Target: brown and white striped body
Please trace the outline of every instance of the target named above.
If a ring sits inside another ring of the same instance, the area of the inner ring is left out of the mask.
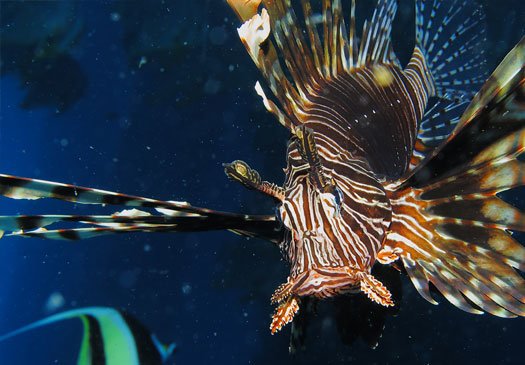
[[[332,194],[320,192],[309,177],[308,166],[301,158],[296,148],[291,143],[288,154],[287,178],[285,184],[285,198],[278,210],[283,224],[292,232],[287,241],[282,244],[291,264],[290,280],[294,282],[293,292],[298,295],[314,295],[320,297],[328,297],[347,290],[358,283],[353,272],[369,272],[375,261],[390,221],[391,214],[390,207],[383,187],[364,160],[353,159],[348,153],[333,151],[330,146],[321,141],[318,145],[324,171],[333,181],[342,194],[339,203]]]
[[[306,96],[308,103],[304,125],[312,130],[323,170],[328,179],[332,180],[341,193],[339,205],[335,200],[333,194],[320,191],[309,175],[310,165],[303,160],[294,142],[289,143],[285,185],[285,197],[279,209],[280,219],[292,233],[289,239],[283,245],[291,265],[290,281],[293,287],[292,292],[299,296],[312,295],[319,297],[327,297],[339,294],[359,285],[359,279],[355,273],[369,273],[382,247],[385,236],[391,221],[391,207],[383,186],[386,175],[390,179],[406,170],[416,135],[418,120],[422,118],[424,104],[427,98],[426,89],[414,85],[416,77],[394,65],[371,68],[362,68],[351,74],[343,74],[321,85],[315,94]],[[408,151],[385,161],[395,162],[389,165],[377,163],[372,167],[367,157],[382,153],[384,149],[390,149],[392,144]],[[372,136],[380,132],[392,136],[391,146],[373,145],[378,139]],[[397,130],[409,125],[410,130]]]

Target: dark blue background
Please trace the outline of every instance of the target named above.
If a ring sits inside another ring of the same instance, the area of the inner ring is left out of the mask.
[[[258,169],[265,179],[282,182],[287,132],[266,112],[252,87],[260,77],[236,35],[237,21],[224,1],[78,2],[74,14],[84,23],[80,37],[68,53],[79,63],[89,82],[84,96],[64,112],[52,106],[20,109],[27,91],[17,72],[7,73],[1,78],[0,172],[64,182],[168,200],[186,200],[197,206],[251,213],[272,213],[271,201],[226,180],[220,163],[241,158]],[[263,241],[243,239],[225,232],[194,234],[140,234],[103,237],[77,243],[7,238],[0,240],[0,334],[47,315],[45,305],[51,293],[61,293],[65,300],[63,309],[96,305],[122,308],[134,314],[164,341],[176,341],[178,348],[175,358],[178,364],[279,364],[283,363],[452,364],[517,364],[522,359],[524,319],[508,320],[464,313],[443,300],[441,306],[432,306],[416,293],[408,279],[404,277],[404,298],[399,316],[389,319],[378,349],[372,351],[360,342],[349,348],[341,345],[333,323],[325,319],[309,339],[307,351],[293,358],[287,354],[289,327],[274,337],[268,331],[272,309],[268,299],[276,286],[285,280],[287,268],[276,249]],[[73,322],[39,330],[0,344],[0,364],[74,364],[80,340],[80,325]],[[524,2],[510,1],[486,1],[489,35],[489,64],[493,68],[523,33]],[[51,201],[17,201],[1,199],[0,214],[57,213],[115,211]],[[408,55],[413,40],[412,1],[401,1],[395,47]],[[174,52],[153,52],[160,46],[137,42],[141,34],[171,38]],[[142,55],[148,62],[138,67]]]

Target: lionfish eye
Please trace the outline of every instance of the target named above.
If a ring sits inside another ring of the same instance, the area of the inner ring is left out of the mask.
[[[341,189],[336,186],[335,186],[332,193],[334,197],[335,207],[335,215],[336,217],[340,215],[341,208],[343,200],[343,193]]]
[[[333,193],[337,207],[340,209],[343,199],[343,193],[341,189],[336,186]]]

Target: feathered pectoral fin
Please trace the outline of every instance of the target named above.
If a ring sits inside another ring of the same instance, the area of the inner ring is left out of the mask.
[[[487,312],[503,317],[525,316],[525,280],[516,270],[525,271],[525,248],[515,241],[509,231],[525,231],[525,213],[499,198],[499,193],[525,185],[524,162],[517,158],[525,152],[525,37],[507,56],[473,100],[450,137],[409,173],[397,183],[386,186],[392,205],[392,223],[384,245],[385,249],[397,252],[412,282],[421,295],[431,303],[437,304],[430,294],[429,281],[452,303],[463,310],[473,313]]]
[[[30,215],[0,216],[0,232],[6,232],[6,236],[36,237],[49,239],[78,240],[110,234],[136,232],[178,232],[218,230],[228,230],[244,236],[264,238],[272,242],[279,242],[281,231],[280,225],[273,215],[248,215],[225,212],[196,207],[186,202],[166,201],[61,183],[0,174],[0,195],[15,199],[28,199],[32,200],[50,198],[75,203],[107,206],[120,205],[130,208],[107,215]]]

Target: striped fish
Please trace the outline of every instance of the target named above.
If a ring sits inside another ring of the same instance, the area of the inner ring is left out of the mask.
[[[243,24],[237,29],[241,40],[265,81],[254,86],[265,107],[291,133],[283,186],[263,180],[258,172],[240,159],[224,165],[226,176],[250,189],[264,193],[277,203],[277,216],[234,214],[196,207],[184,202],[171,202],[0,174],[0,194],[15,199],[53,198],[77,203],[125,206],[131,208],[105,216],[73,216],[55,215],[0,217],[0,228],[9,235],[58,239],[81,239],[109,233],[194,231],[224,228],[242,235],[270,240],[280,248],[290,265],[290,275],[270,298],[277,306],[270,327],[273,334],[292,321],[302,305],[310,300],[359,293],[386,308],[396,304],[389,288],[371,273],[374,265],[402,266],[421,295],[436,305],[428,287],[431,282],[451,304],[472,313],[486,312],[502,317],[525,316],[525,282],[516,270],[525,270],[525,248],[516,242],[509,231],[525,231],[525,214],[499,198],[498,193],[525,185],[523,163],[517,158],[525,151],[525,38],[520,41],[487,80],[485,68],[485,38],[484,17],[481,7],[471,0],[432,1],[415,0],[415,46],[408,64],[403,68],[394,52],[390,35],[398,3],[393,0],[379,0],[371,18],[366,20],[360,33],[356,27],[356,0],[348,0],[350,10],[344,13],[341,0],[324,0],[319,4],[304,0],[292,4],[292,0],[227,0]],[[46,229],[67,222],[74,222],[78,227]]]
[[[170,357],[175,349],[175,344],[164,345],[139,322],[130,315],[116,309],[104,307],[88,307],[67,311],[50,316],[14,331],[0,337],[0,343],[22,333],[65,320],[78,318],[82,321],[83,329],[83,336],[77,362],[78,365],[160,365],[165,363]]]

